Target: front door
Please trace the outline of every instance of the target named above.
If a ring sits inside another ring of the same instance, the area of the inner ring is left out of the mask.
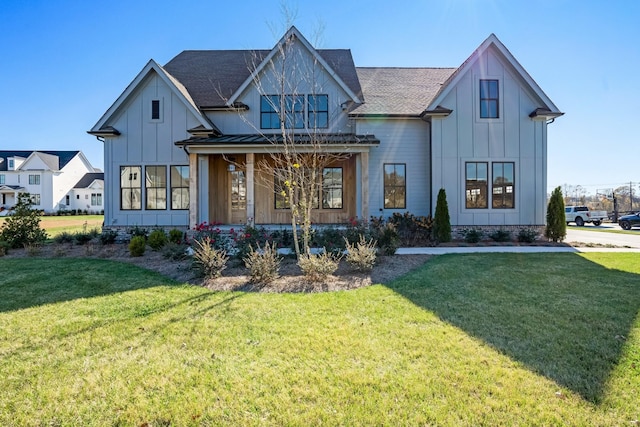
[[[231,218],[231,224],[245,224],[247,220],[246,212],[247,214],[246,187],[246,176],[245,171],[236,169],[237,170],[230,171],[230,196]]]

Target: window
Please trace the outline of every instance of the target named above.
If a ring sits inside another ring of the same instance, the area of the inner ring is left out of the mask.
[[[304,95],[284,95],[284,99],[279,95],[263,95],[261,98],[261,129],[276,129],[280,128],[280,119],[283,115],[285,119],[285,127],[289,129],[292,128],[299,129],[304,128]],[[280,114],[281,107],[284,107],[284,113]]]
[[[70,197],[71,196],[67,195],[65,197],[65,205],[68,206],[70,205]]]
[[[287,173],[286,169],[279,169],[274,171],[274,194],[275,192],[274,205],[274,209],[286,209],[290,207],[288,199],[288,188],[285,184],[287,180]],[[318,191],[313,193],[312,208],[318,210],[320,206],[319,202]],[[299,177],[304,180],[311,176],[312,169],[306,168],[306,169],[298,171],[298,174],[304,173],[305,177]],[[293,196],[296,202],[300,196],[298,187],[296,187]],[[320,174],[316,174],[317,189],[321,188],[320,178]]]
[[[9,159],[8,162],[8,168],[9,170],[13,170],[14,168],[14,159]]]
[[[5,183],[5,176],[4,174],[0,174],[0,185],[6,184]]]
[[[492,207],[498,209],[512,209],[515,207],[514,184],[514,162],[494,162],[492,165]]]
[[[406,206],[406,164],[384,164],[384,209],[404,209]]]
[[[102,204],[102,193],[92,193],[91,196],[91,206],[101,206]]]
[[[335,167],[337,168],[324,168],[322,175],[322,209],[342,209],[343,205],[343,177],[342,168]]]
[[[499,97],[498,80],[480,80],[480,118],[499,118]]]
[[[308,95],[308,129],[321,128],[328,128],[328,95]]]
[[[152,100],[151,103],[151,119],[154,120],[160,120],[160,100]]]
[[[171,210],[189,210],[189,166],[171,166],[170,187],[171,185]]]
[[[40,205],[41,201],[41,197],[40,194],[31,194],[31,198],[32,204],[37,206]]]
[[[166,179],[166,166],[146,166],[145,171],[145,181],[146,201],[145,208],[149,210],[162,210],[167,208],[167,194],[166,190],[167,184]]]
[[[29,181],[29,185],[40,185],[40,175],[29,175],[28,177]]]
[[[123,166],[120,168],[121,180],[120,186],[121,190],[121,210],[141,210],[141,166]]]
[[[466,188],[465,192],[466,196],[466,201],[465,208],[472,209],[487,208],[488,206],[487,190],[488,186],[488,164],[485,162],[466,162]]]

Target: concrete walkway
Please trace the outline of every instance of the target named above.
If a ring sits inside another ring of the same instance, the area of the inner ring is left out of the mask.
[[[640,248],[603,248],[555,246],[487,246],[485,247],[427,247],[405,248],[399,248],[396,253],[399,255],[422,254],[435,255],[450,254],[473,253],[573,253],[596,252],[633,252],[640,253]]]

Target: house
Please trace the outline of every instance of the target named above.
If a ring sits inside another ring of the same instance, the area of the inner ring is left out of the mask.
[[[96,171],[81,151],[49,151],[27,150],[10,151],[0,150],[0,209],[6,212],[16,205],[18,193],[29,193],[33,203],[33,207],[49,213],[64,209],[68,204],[68,193],[79,180],[87,173],[92,173]]]
[[[94,172],[92,173],[86,173],[73,187],[65,197],[66,210],[85,211],[92,214],[99,214],[103,212],[104,208],[103,198],[104,190],[104,172]]]
[[[433,215],[439,188],[446,190],[452,226],[543,226],[545,222],[547,175],[547,125],[563,114],[493,33],[458,68],[356,67],[349,49],[316,49],[293,26],[271,50],[237,50],[183,51],[162,67],[151,59],[89,132],[104,143],[105,173],[105,226],[123,227],[136,225],[190,227],[205,221],[229,224],[287,224],[290,218],[284,202],[278,198],[276,176],[255,166],[266,157],[282,152],[285,138],[292,138],[296,150],[308,149],[311,137],[319,133],[323,138],[323,151],[344,154],[344,159],[321,171],[321,189],[314,211],[313,223],[343,223],[352,217],[391,216],[394,212]],[[282,109],[287,118],[280,123]]]

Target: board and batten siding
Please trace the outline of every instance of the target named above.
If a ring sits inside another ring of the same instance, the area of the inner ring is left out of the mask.
[[[461,78],[444,99],[441,105],[454,111],[446,118],[432,118],[432,134],[433,200],[434,210],[438,188],[445,188],[452,225],[544,225],[546,212],[546,122],[542,120],[533,120],[528,116],[539,104],[527,86],[494,51],[489,49]],[[515,209],[492,209],[491,204],[491,162],[513,162],[515,166]],[[465,162],[487,162],[489,167],[488,209],[467,209],[465,205]],[[479,83],[480,79],[495,79],[499,81],[499,119],[481,119],[479,113]]]
[[[189,210],[170,210],[170,186],[169,167],[173,165],[189,165],[188,155],[181,148],[174,146],[174,141],[186,139],[190,136],[186,130],[199,125],[198,121],[185,105],[155,73],[150,73],[138,89],[121,108],[119,114],[111,125],[122,133],[117,137],[105,139],[104,146],[104,154],[105,162],[110,159],[110,163],[105,163],[105,226],[189,226]],[[167,210],[145,210],[145,199],[144,180],[142,180],[142,210],[120,210],[120,166],[141,166],[144,175],[144,166],[167,165]],[[151,108],[152,100],[160,100],[160,119],[151,120]]]
[[[408,212],[420,216],[426,216],[430,214],[430,196],[431,192],[429,150],[430,140],[429,123],[419,119],[403,118],[361,118],[356,121],[357,134],[374,134],[380,141],[380,145],[371,148],[369,155],[369,215],[389,217],[394,213],[401,213]],[[399,163],[406,165],[406,209],[384,209],[384,164]],[[362,203],[359,199],[358,206]]]

